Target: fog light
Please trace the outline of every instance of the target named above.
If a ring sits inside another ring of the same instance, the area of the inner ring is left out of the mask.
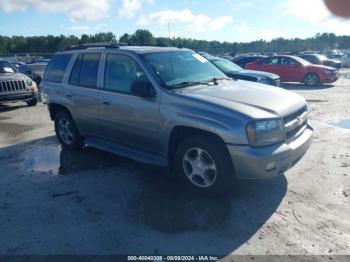
[[[271,162],[269,163],[268,163],[266,167],[266,171],[270,171],[276,168],[276,162]]]

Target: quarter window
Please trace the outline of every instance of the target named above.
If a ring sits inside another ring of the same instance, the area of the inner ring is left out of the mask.
[[[146,81],[147,79],[144,72],[141,68],[133,59],[129,57],[124,55],[114,54],[108,54],[106,59],[105,74],[104,85],[105,89],[122,93],[130,94],[131,87],[135,81]]]
[[[101,54],[89,53],[85,53],[87,54],[80,54],[77,59],[72,70],[69,82],[70,84],[85,87],[92,88],[96,88],[97,84],[98,71]]]
[[[59,54],[54,57],[48,65],[45,72],[44,77],[45,80],[51,82],[57,83],[61,83],[63,79],[67,66],[72,56],[72,54]]]

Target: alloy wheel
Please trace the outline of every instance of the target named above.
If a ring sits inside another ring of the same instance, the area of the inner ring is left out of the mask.
[[[67,119],[63,118],[60,118],[58,124],[58,132],[61,139],[64,143],[68,145],[72,144],[74,137],[74,136],[71,124],[70,123]]]
[[[212,156],[206,151],[200,148],[190,148],[185,152],[183,159],[183,170],[190,182],[199,187],[206,188],[211,186],[215,183],[217,175],[217,170],[215,162]]]

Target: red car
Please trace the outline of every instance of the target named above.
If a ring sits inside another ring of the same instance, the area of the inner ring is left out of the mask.
[[[339,76],[338,71],[334,68],[326,66],[313,64],[299,57],[283,55],[273,56],[262,59],[246,65],[246,69],[262,71],[268,72],[276,74],[280,76],[282,82],[299,82],[309,86],[316,86],[320,84],[327,83],[332,83],[338,80]]]

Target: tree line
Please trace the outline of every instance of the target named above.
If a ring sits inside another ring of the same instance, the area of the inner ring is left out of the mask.
[[[258,52],[262,53],[269,52],[297,52],[307,50],[323,51],[327,49],[350,49],[350,36],[338,36],[333,33],[329,33],[317,34],[313,37],[305,39],[295,38],[291,39],[277,38],[270,41],[260,40],[247,43],[239,42],[229,43],[231,42],[225,42],[199,40],[188,38],[178,38],[154,37],[152,33],[147,30],[138,30],[132,34],[125,34],[118,38],[112,32],[92,34],[90,35],[84,34],[79,37],[73,35],[67,36],[63,35],[55,36],[51,35],[43,36],[15,36],[9,37],[0,35],[0,54],[37,53],[54,53],[58,51],[63,50],[69,46],[88,43],[101,42],[118,42],[130,45],[170,46],[190,48],[199,51],[203,51],[215,54],[220,54],[227,53],[233,55],[240,53],[245,53]]]

